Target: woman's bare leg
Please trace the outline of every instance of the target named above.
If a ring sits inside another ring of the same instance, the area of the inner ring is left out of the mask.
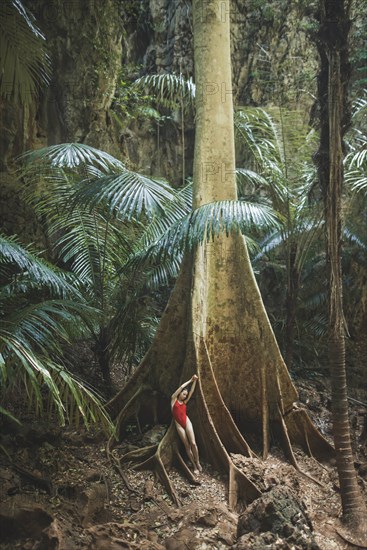
[[[192,424],[189,418],[187,416],[186,428],[185,430],[187,438],[189,442],[192,454],[194,458],[195,464],[198,471],[200,472],[202,471],[202,467],[199,460],[199,456],[198,449],[196,444],[194,432]]]
[[[179,424],[175,421],[176,428],[180,438],[185,446],[186,452],[190,460],[194,467],[194,470],[197,470],[197,466],[191,447],[184,428]]]

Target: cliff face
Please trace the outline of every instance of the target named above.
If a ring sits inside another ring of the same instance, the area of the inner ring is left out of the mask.
[[[26,0],[25,5],[32,11],[38,25],[45,34],[52,63],[52,81],[28,109],[8,102],[1,104],[0,139],[1,166],[0,170],[0,215],[3,229],[8,233],[18,233],[28,239],[34,237],[37,225],[30,210],[23,203],[21,186],[14,176],[13,158],[25,150],[68,141],[81,141],[118,154],[110,122],[109,111],[115,91],[118,74],[121,66],[121,55],[122,23],[119,3],[112,0],[68,0]]]
[[[192,173],[194,129],[192,117],[187,119],[183,131],[178,113],[170,113],[170,121],[158,128],[157,123],[145,118],[125,120],[116,125],[113,115],[113,101],[123,66],[126,81],[142,74],[172,72],[193,76],[193,47],[191,3],[187,0],[87,0],[27,0],[26,4],[32,11],[47,39],[53,67],[52,82],[32,108],[25,110],[18,105],[5,104],[1,105],[1,182],[0,197],[3,205],[0,212],[7,232],[28,233],[26,229],[30,221],[22,206],[19,185],[11,174],[13,158],[24,150],[67,141],[79,141],[93,145],[125,159],[132,168],[163,177],[176,184],[182,180],[182,134],[185,139],[186,176]],[[233,0],[231,14],[223,13],[223,17],[231,17],[232,32],[233,93],[236,105],[258,105],[285,103],[292,106],[307,105],[307,94],[312,92],[317,59],[306,33],[308,22],[291,0],[281,0],[270,2]],[[15,219],[14,210],[19,214]]]
[[[245,105],[264,105],[269,102],[276,103],[280,101],[299,102],[303,94],[315,89],[313,82],[317,65],[316,51],[310,40],[308,32],[311,26],[311,5],[309,1],[307,11],[301,7],[302,3],[289,0],[279,0],[268,2],[256,0],[233,0],[230,14],[222,11],[222,18],[231,17],[233,83],[236,104]],[[193,76],[193,47],[191,2],[187,0],[145,0],[141,2],[130,2],[130,8],[124,12],[125,42],[125,59],[128,64],[141,67],[143,72],[180,72],[189,76]]]
[[[114,96],[118,74],[121,64],[122,23],[120,13],[119,4],[113,0],[105,0],[101,2],[97,0],[74,0],[67,2],[60,0],[42,1],[32,2],[33,12],[46,36],[52,58],[53,74],[52,80],[41,101],[39,113],[39,123],[44,131],[45,143],[50,144],[71,141],[79,141],[107,149],[113,148],[113,140],[108,113]]]
[[[222,17],[231,17],[233,91],[221,90],[224,94],[233,92],[234,101],[237,106],[251,105],[260,106],[271,104],[282,104],[292,108],[304,108],[306,118],[312,102],[318,61],[316,52],[308,33],[312,24],[308,14],[293,0],[280,0],[269,2],[254,0],[233,0],[230,14],[222,12]],[[187,77],[193,75],[193,44],[191,3],[186,0],[146,0],[142,2],[130,2],[130,7],[124,11],[124,60],[134,76],[150,73],[181,72]],[[157,174],[157,132],[152,128],[148,139],[145,127],[143,131],[141,124],[134,123],[121,139],[124,144],[126,155],[138,170],[141,166],[148,173]],[[182,177],[182,129],[178,118],[173,129],[170,124],[162,128],[160,136],[161,158],[159,174],[174,182],[179,182]],[[194,128],[192,120],[186,120],[184,129],[185,139],[185,154],[187,173],[192,174]]]

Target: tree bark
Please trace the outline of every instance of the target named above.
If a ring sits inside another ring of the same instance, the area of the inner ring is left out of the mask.
[[[160,323],[154,342],[133,377],[126,386],[109,404],[112,414],[118,415],[119,429],[133,415],[142,396],[141,388],[155,390],[162,396],[161,405],[169,412],[169,397],[180,382],[197,373],[199,377],[197,389],[190,403],[189,416],[193,423],[201,457],[229,474],[229,505],[234,508],[247,504],[259,496],[260,490],[233,464],[230,453],[254,456],[243,435],[255,432],[262,441],[262,453],[265,458],[270,448],[270,424],[280,436],[287,457],[297,467],[290,441],[302,444],[305,449],[318,455],[330,454],[330,447],[313,426],[304,411],[294,408],[297,392],[290,378],[265,311],[242,235],[223,235],[187,254],[178,279]],[[236,199],[235,163],[229,29],[230,2],[193,0],[197,102],[194,174],[194,207],[220,199]],[[136,453],[124,458],[137,460],[142,467],[153,466],[175,502],[179,501],[166,472],[174,461],[185,469],[173,423],[159,445]]]
[[[96,343],[96,352],[98,359],[98,361],[105,386],[106,391],[111,391],[111,384],[110,361],[110,352],[109,348],[110,344],[109,328],[102,326]]]
[[[347,86],[349,74],[348,53],[348,35],[350,23],[344,0],[321,0],[319,42],[319,48],[321,52],[321,68],[319,82],[319,95],[321,106],[321,139],[319,159],[322,164],[319,168],[320,180],[323,191],[325,209],[328,265],[329,269],[329,354],[332,394],[333,430],[344,520],[351,526],[358,529],[364,524],[367,513],[357,481],[351,444],[348,409],[345,356],[345,321],[343,311],[342,272],[341,265],[342,235],[342,212],[341,208],[343,175],[343,150],[342,141],[348,117],[347,98]]]

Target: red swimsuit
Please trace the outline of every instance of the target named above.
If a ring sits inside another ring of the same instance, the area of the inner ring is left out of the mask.
[[[172,408],[172,413],[175,420],[185,429],[186,427],[187,416],[186,413],[186,405],[185,403],[181,403],[177,400],[176,400]]]

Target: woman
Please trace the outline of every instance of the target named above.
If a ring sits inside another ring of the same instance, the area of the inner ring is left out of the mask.
[[[171,396],[171,409],[175,422],[176,428],[181,439],[184,444],[187,454],[191,461],[194,467],[194,473],[197,474],[202,471],[202,467],[199,461],[199,456],[192,424],[186,413],[186,405],[195,390],[196,382],[198,379],[198,375],[193,375],[191,379],[180,386]],[[190,391],[186,388],[191,382],[192,384]]]

